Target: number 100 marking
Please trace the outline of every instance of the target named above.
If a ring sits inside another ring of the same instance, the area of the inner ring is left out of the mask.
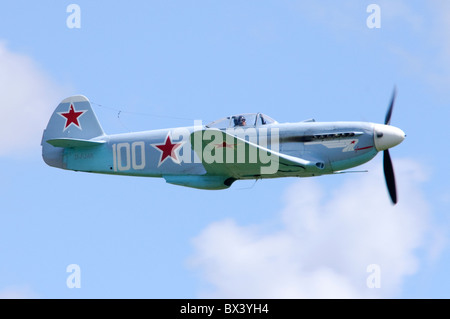
[[[130,148],[130,143],[115,143],[112,145],[113,153],[113,171],[124,171],[132,169],[136,170],[140,170],[145,168],[145,143],[142,141],[138,142],[133,142]],[[139,161],[137,159],[136,153],[141,153]],[[137,148],[139,151],[137,152]]]

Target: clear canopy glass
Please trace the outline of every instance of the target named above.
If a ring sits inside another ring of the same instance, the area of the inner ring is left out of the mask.
[[[238,127],[255,127],[263,125],[267,125],[277,123],[274,119],[262,113],[244,113],[241,114],[225,117],[218,120],[212,122],[206,125],[207,128],[211,128],[224,129]]]

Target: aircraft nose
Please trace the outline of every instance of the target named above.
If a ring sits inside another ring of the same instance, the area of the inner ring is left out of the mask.
[[[404,140],[406,136],[404,132],[400,129],[396,127],[390,125],[374,124],[374,138],[375,148],[379,151],[383,151],[393,147],[399,144]]]

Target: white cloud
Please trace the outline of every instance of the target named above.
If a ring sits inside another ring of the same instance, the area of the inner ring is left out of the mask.
[[[418,78],[423,79],[435,89],[447,96],[448,89],[448,85],[450,81],[450,61],[449,57],[450,49],[449,33],[450,27],[450,3],[447,1],[433,1],[413,4],[411,1],[388,1],[382,0],[379,5],[383,8],[382,14],[382,18],[388,20],[393,24],[397,25],[396,29],[405,35],[397,41],[389,45],[391,52],[398,57],[399,64],[403,66],[403,71],[407,74],[411,74]]]
[[[62,96],[62,89],[53,83],[31,58],[25,55],[12,52],[8,49],[4,42],[0,42],[0,86],[1,90],[0,99],[0,107],[1,111],[0,122],[0,130],[1,142],[0,155],[9,155],[26,151],[30,148],[38,149],[42,134],[52,113]]]
[[[441,94],[447,100],[450,75],[450,2],[443,0],[423,2],[417,2],[402,0],[391,1],[387,0],[381,0],[363,3],[356,1],[347,0],[343,1],[329,1],[293,2],[292,7],[302,18],[310,20],[314,24],[324,28],[337,39],[350,39],[355,50],[360,45],[370,45],[365,41],[376,41],[378,47],[385,47],[393,56],[392,60],[402,73],[408,77],[414,77],[423,81]],[[372,3],[379,5],[381,12],[381,27],[380,32],[369,29],[365,23],[370,14],[366,11],[367,6]],[[379,35],[379,38],[370,37],[369,35]],[[358,35],[355,39],[348,35]]]
[[[0,290],[0,299],[32,299],[37,298],[37,295],[27,286],[9,286]]]
[[[407,1],[399,1],[379,0],[377,2],[381,9],[382,20],[386,19],[391,23],[395,21],[405,26],[406,28],[414,30],[415,32],[419,32],[423,29],[424,25],[424,19],[422,15],[410,5],[411,3]]]
[[[321,185],[319,179],[302,179],[292,185],[286,192],[285,205],[280,214],[283,226],[277,231],[267,232],[262,225],[240,226],[232,220],[220,221],[210,225],[193,241],[195,252],[190,261],[190,265],[197,270],[207,286],[201,293],[201,297],[234,298],[372,298],[397,296],[401,292],[402,284],[406,277],[417,272],[419,268],[417,249],[424,245],[430,230],[430,210],[420,188],[425,177],[421,165],[409,160],[395,161],[400,201],[397,206],[391,206],[380,167],[372,167],[369,174],[335,177],[345,179],[342,185],[331,191]],[[367,267],[373,264],[380,266],[380,288],[369,288],[366,283],[368,276]]]

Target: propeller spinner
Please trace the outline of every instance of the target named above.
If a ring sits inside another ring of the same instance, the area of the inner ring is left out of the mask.
[[[396,127],[390,125],[391,117],[396,96],[396,90],[394,90],[386,116],[384,125],[380,124],[374,124],[374,138],[375,146],[378,151],[383,151],[383,166],[386,183],[392,203],[395,205],[397,202],[397,195],[395,178],[393,166],[389,151],[389,148],[393,147],[401,143],[406,136],[402,130]]]

